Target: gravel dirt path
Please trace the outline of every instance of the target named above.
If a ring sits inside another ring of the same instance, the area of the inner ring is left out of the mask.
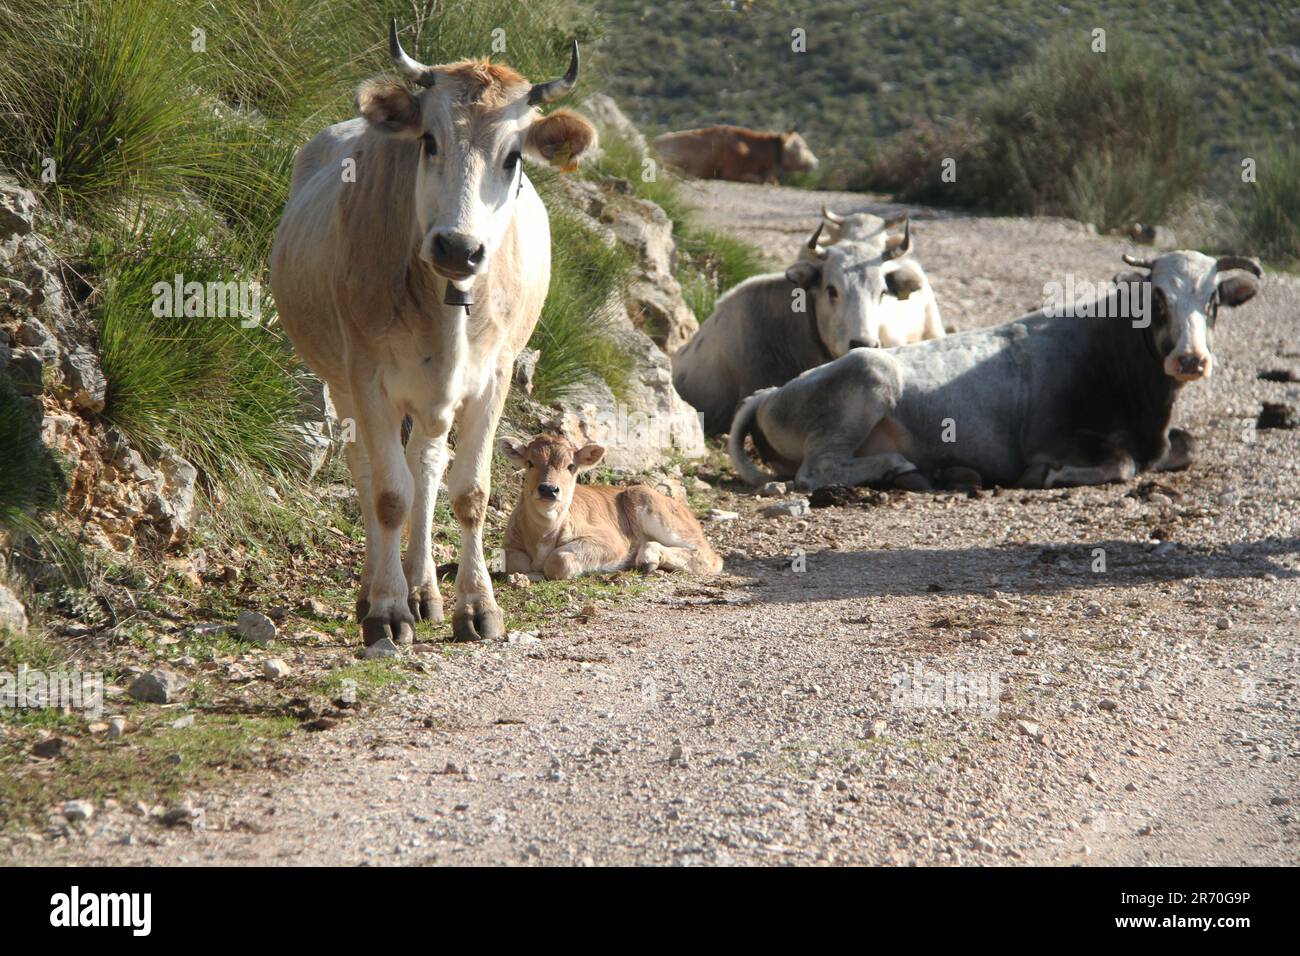
[[[641,597],[556,621],[534,644],[418,649],[426,665],[409,687],[331,732],[298,736],[294,771],[199,795],[206,829],[167,829],[125,811],[100,814],[77,840],[32,848],[27,861],[140,863],[1149,864],[1294,864],[1300,861],[1298,578],[1300,574],[1298,431],[1254,429],[1261,401],[1300,403],[1300,385],[1259,380],[1261,369],[1300,369],[1300,279],[1270,274],[1258,299],[1220,319],[1214,378],[1186,389],[1175,416],[1200,439],[1199,457],[1189,471],[1104,488],[967,495],[864,492],[803,517],[766,518],[725,472],[703,472],[740,518],[705,525],[728,566],[714,582],[658,577]],[[917,211],[914,234],[947,321],[960,329],[1005,320],[1040,305],[1043,284],[1066,273],[1103,281],[1120,269],[1124,243],[1061,220],[963,218]],[[702,217],[786,260],[813,228],[823,198],[841,212],[867,207],[870,197],[726,184],[694,186]],[[948,678],[949,695],[937,701],[923,689]],[[923,692],[900,693],[904,674]]]

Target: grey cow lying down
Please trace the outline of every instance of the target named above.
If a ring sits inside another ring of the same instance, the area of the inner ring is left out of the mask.
[[[1262,269],[1255,260],[1238,257],[1215,259],[1193,251],[1177,251],[1149,260],[1123,257],[1136,270],[1115,276],[1116,289],[1075,314],[1035,313],[999,326],[887,350],[857,348],[784,384],[753,393],[735,413],[728,447],[734,468],[751,485],[793,477],[797,486],[809,490],[828,485],[882,484],[920,491],[941,484],[1015,485],[1032,489],[1125,480],[1142,471],[1184,468],[1190,461],[1190,437],[1169,427],[1174,401],[1184,383],[1209,377],[1214,366],[1209,342],[1219,306],[1239,306],[1256,294]],[[777,472],[769,475],[750,460],[744,446],[747,436]]]

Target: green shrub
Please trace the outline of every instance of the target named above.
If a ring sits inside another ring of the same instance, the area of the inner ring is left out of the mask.
[[[905,200],[1013,213],[1065,215],[1111,229],[1134,221],[1161,222],[1197,189],[1203,169],[1197,126],[1198,104],[1178,71],[1157,52],[1112,35],[1108,52],[1094,53],[1073,39],[1044,46],[1029,64],[983,98],[965,121],[938,126],[923,123],[886,146],[870,165],[861,185],[892,190]],[[953,182],[944,182],[945,159],[956,160]]]
[[[1242,250],[1287,263],[1300,262],[1300,147],[1292,146],[1285,149],[1274,150],[1258,158],[1256,182],[1239,186],[1248,196],[1239,211],[1241,222],[1237,245]]]

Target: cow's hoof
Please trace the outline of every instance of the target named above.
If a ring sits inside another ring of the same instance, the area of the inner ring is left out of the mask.
[[[416,621],[428,621],[436,623],[444,620],[444,614],[441,596],[435,585],[414,588],[408,600],[409,609]]]
[[[367,599],[359,598],[356,602],[355,608],[356,614],[356,620],[358,624],[362,623],[369,614],[370,603]]]
[[[471,604],[467,606],[458,607],[452,618],[453,630],[452,640],[456,642],[469,642],[483,640],[500,640],[505,636],[503,616],[499,607]]]
[[[370,645],[366,646],[363,652],[363,659],[372,660],[400,657],[400,653],[396,644],[388,638],[384,637]]]
[[[932,490],[933,486],[929,479],[918,470],[915,469],[901,473],[893,478],[893,486],[898,489],[917,492],[928,491]]]
[[[361,622],[363,641],[367,647],[383,640],[388,640],[397,645],[409,646],[413,642],[414,626],[414,619],[403,608],[386,615],[369,615]]]

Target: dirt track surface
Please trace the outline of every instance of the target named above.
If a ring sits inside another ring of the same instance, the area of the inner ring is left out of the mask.
[[[296,771],[198,797],[208,828],[197,832],[168,830],[124,813],[100,815],[77,842],[32,848],[24,861],[141,863],[874,864],[1295,864],[1300,858],[1298,579],[1300,572],[1298,431],[1253,429],[1262,400],[1300,404],[1300,386],[1258,380],[1260,369],[1300,369],[1300,280],[1269,275],[1257,300],[1220,317],[1214,378],[1186,389],[1174,414],[1201,442],[1190,471],[1101,488],[967,495],[872,494],[798,518],[762,518],[756,508],[770,502],[735,493],[722,502],[742,517],[705,526],[728,561],[725,576],[709,582],[657,577],[645,595],[585,617],[557,619],[536,644],[420,650],[429,665],[410,689],[333,731],[301,736]],[[1102,281],[1120,269],[1123,243],[1063,222],[917,215],[917,247],[949,324],[967,328],[1012,318],[1040,303],[1043,283],[1067,272]],[[697,188],[702,216],[787,259],[812,229],[823,197],[841,212],[863,208],[868,198],[711,183]],[[894,694],[899,674],[925,680],[963,675],[993,694],[938,708]],[[736,492],[729,475],[705,476]]]

